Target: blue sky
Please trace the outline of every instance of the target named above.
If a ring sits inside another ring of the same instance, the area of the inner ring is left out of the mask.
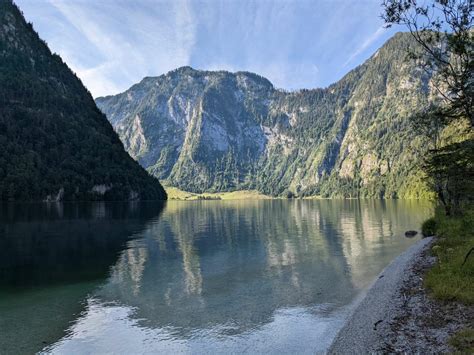
[[[53,52],[59,53],[69,66],[75,71],[95,97],[122,92],[146,76],[157,76],[181,66],[188,65],[198,69],[239,71],[243,70],[255,72],[268,78],[276,87],[291,90],[306,88],[324,87],[338,80],[347,72],[368,58],[394,33],[395,29],[384,29],[380,14],[380,0],[19,0],[15,0],[41,37],[46,40]]]

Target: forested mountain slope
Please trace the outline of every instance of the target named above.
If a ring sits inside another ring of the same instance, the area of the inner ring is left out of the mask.
[[[431,95],[430,78],[406,58],[405,51],[411,37],[401,33],[394,36],[367,61],[327,88],[289,92],[275,89],[267,79],[248,72],[201,71],[183,67],[158,77],[148,77],[121,94],[95,99],[98,106],[108,117],[131,156],[150,172],[170,184],[193,192],[253,189],[272,195],[309,195],[359,197],[418,197],[424,193],[418,171],[413,168],[417,159],[426,149],[426,144],[414,132],[409,123],[409,115],[427,103]]]
[[[126,153],[121,142],[108,121],[96,106],[90,94],[57,54],[52,54],[45,43],[25,20],[17,7],[9,0],[0,0],[0,200],[52,200],[141,199],[165,199],[166,195],[158,180],[150,175]]]

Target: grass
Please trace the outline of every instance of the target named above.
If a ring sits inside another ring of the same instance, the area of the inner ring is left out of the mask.
[[[466,256],[474,245],[474,205],[465,209],[462,216],[452,217],[447,217],[442,209],[437,209],[434,216],[423,223],[422,230],[424,235],[431,235],[436,234],[437,238],[431,252],[438,257],[436,264],[425,276],[425,285],[434,297],[439,300],[460,302],[472,306],[474,302],[474,252],[466,260]],[[474,329],[466,328],[452,335],[449,340],[450,345],[454,347],[457,353],[474,354]]]
[[[474,208],[467,208],[462,216],[454,217],[446,217],[440,209],[435,212],[435,229],[437,237],[435,244],[432,248],[432,252],[438,259],[436,264],[427,274],[425,278],[425,285],[431,292],[435,298],[447,301],[457,301],[469,305],[474,305],[474,251],[464,263],[467,254],[474,245]]]
[[[181,190],[175,187],[169,186],[164,186],[165,189],[168,195],[168,199],[173,200],[184,200],[188,201],[197,200],[252,200],[271,199],[272,197],[265,195],[253,190],[246,190],[229,192],[209,193],[194,193]]]
[[[468,354],[474,354],[474,329],[468,328],[458,332],[450,338],[449,342],[451,346],[453,346],[458,352]]]

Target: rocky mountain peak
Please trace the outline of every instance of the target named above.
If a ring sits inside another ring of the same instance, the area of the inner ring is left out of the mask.
[[[417,181],[417,172],[409,170],[416,160],[416,152],[422,151],[422,146],[410,127],[408,118],[414,107],[426,104],[429,96],[429,78],[405,59],[405,49],[411,38],[406,34],[397,34],[367,61],[327,88],[287,92],[275,89],[269,80],[256,74],[247,72],[205,71],[182,67],[161,76],[141,82],[122,94],[97,100],[97,104],[113,124],[129,153],[150,172],[171,184],[193,192],[251,189],[274,195],[290,193],[300,195],[396,197],[410,194],[412,185]]]

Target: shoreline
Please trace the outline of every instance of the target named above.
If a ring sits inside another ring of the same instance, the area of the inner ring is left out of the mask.
[[[433,241],[433,237],[428,237],[419,241],[397,257],[382,271],[359,303],[355,308],[343,326],[337,334],[328,350],[328,354],[347,354],[379,352],[386,348],[385,338],[389,335],[388,322],[399,314],[405,300],[399,292],[411,276],[411,269],[422,257],[423,253]]]
[[[191,201],[214,200],[294,200],[363,200],[368,200],[397,201],[424,201],[431,202],[431,199],[399,198],[386,198],[364,197],[323,197],[318,195],[286,197],[280,196],[267,195],[254,189],[250,190],[238,190],[214,192],[201,192],[201,193],[182,190],[175,186],[167,185],[166,183],[162,182],[164,188],[168,196],[168,200],[179,201]]]

